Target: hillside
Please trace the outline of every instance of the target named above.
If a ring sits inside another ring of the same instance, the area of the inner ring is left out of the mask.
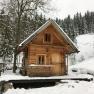
[[[94,34],[83,34],[85,35],[80,35],[77,37],[76,38],[78,48],[80,52],[76,55],[76,61],[80,62],[86,60],[86,59],[90,59],[90,58],[94,57]]]
[[[94,75],[93,71],[94,73],[94,34],[84,34],[86,35],[81,35],[76,38],[78,49],[79,47],[80,52],[77,54],[76,55],[75,59],[76,57],[76,64],[72,66],[71,65],[72,70],[76,70],[78,72],[82,73],[86,73],[93,74]]]

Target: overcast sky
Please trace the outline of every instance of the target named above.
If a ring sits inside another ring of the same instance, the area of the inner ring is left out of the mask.
[[[81,12],[83,15],[87,10],[92,11],[94,11],[94,0],[52,0],[51,4],[53,8],[54,6],[55,10],[51,12],[50,12],[48,17],[52,18],[56,17],[60,18],[64,18],[67,17],[68,14],[72,15],[70,16],[73,17],[73,15],[77,13],[77,12]]]

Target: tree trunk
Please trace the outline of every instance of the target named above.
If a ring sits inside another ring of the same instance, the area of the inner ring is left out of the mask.
[[[13,69],[13,73],[16,73],[16,69],[17,69],[16,63],[17,53],[17,47],[15,47],[14,52],[14,58]]]
[[[19,14],[18,19],[17,27],[16,36],[16,43],[14,51],[14,60],[13,69],[13,73],[16,73],[17,66],[16,65],[17,53],[17,49],[20,42],[20,24],[21,16]]]

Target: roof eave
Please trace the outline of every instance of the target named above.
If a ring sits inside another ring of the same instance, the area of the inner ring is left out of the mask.
[[[78,48],[77,47],[67,35],[63,30],[57,23],[52,20],[52,23],[57,30],[58,32],[59,30],[59,32],[64,38],[65,39],[67,39],[64,41],[67,41],[68,45],[69,43],[71,47],[77,52],[79,52]],[[65,37],[66,37],[67,38],[65,38]]]

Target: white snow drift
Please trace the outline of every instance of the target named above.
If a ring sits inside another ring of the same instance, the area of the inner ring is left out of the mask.
[[[76,64],[72,66],[71,65],[71,69],[75,72],[81,73],[85,73],[89,74],[94,75],[94,34],[84,34],[86,35],[81,35],[76,38],[78,47],[80,51],[76,56],[76,63],[78,64]]]

